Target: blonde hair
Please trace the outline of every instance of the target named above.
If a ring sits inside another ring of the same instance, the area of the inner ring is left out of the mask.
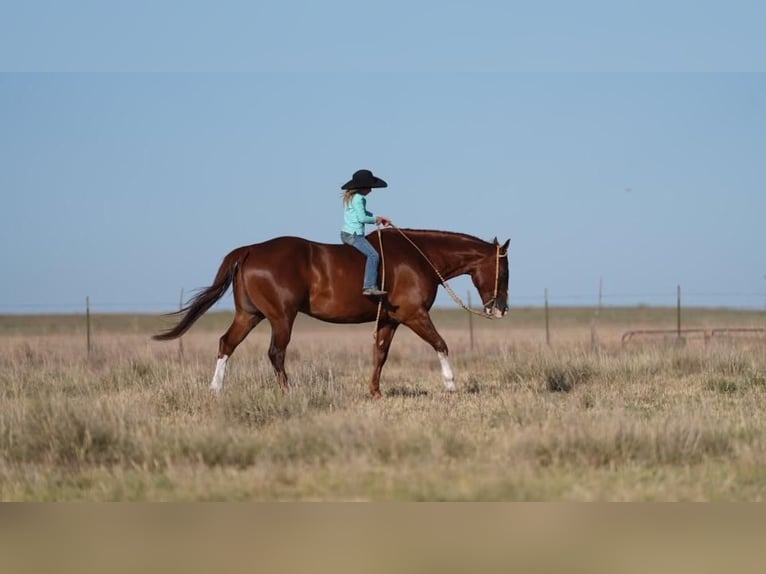
[[[343,202],[344,206],[348,206],[353,196],[359,192],[359,189],[347,189],[343,194]]]

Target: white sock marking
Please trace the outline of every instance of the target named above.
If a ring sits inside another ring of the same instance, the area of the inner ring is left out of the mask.
[[[210,386],[210,390],[218,394],[223,388],[227,359],[228,361],[228,356],[224,355],[224,356],[218,359],[217,361],[213,379]]]
[[[456,387],[454,381],[454,376],[449,359],[446,353],[438,352],[437,351],[437,355],[441,364],[442,373],[444,385],[447,391],[455,391]]]

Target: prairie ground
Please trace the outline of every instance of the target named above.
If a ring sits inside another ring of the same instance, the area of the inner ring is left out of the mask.
[[[465,312],[436,311],[435,322],[449,346],[459,392],[444,393],[437,358],[432,349],[403,327],[397,334],[381,382],[384,400],[369,399],[367,385],[371,370],[372,325],[332,326],[301,317],[286,356],[292,388],[286,395],[279,390],[266,354],[270,332],[266,323],[254,330],[231,358],[224,394],[214,398],[208,391],[220,337],[231,318],[228,312],[207,315],[179,342],[155,343],[148,337],[170,323],[157,316],[96,315],[93,319],[89,357],[83,316],[0,316],[0,500],[134,500],[765,500],[766,492],[766,338],[763,334],[731,334],[706,340],[692,332],[681,345],[674,335],[636,338],[622,346],[621,337],[626,330],[676,328],[675,309],[603,309],[594,323],[593,309],[552,309],[548,345],[541,309],[513,309],[501,322],[475,319],[472,349]],[[766,328],[765,312],[685,309],[683,328]]]

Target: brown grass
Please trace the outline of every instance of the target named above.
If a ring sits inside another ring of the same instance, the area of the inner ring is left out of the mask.
[[[642,340],[623,349],[618,342],[624,329],[674,327],[673,310],[619,309],[602,311],[599,324],[600,349],[590,349],[590,314],[585,310],[554,310],[553,345],[547,348],[539,310],[519,309],[503,321],[476,323],[476,349],[470,350],[466,316],[457,312],[437,312],[436,322],[451,349],[459,393],[444,394],[435,352],[404,328],[397,334],[382,382],[384,401],[369,400],[366,388],[371,366],[371,325],[333,326],[300,319],[287,358],[293,389],[285,396],[278,390],[266,354],[268,326],[258,327],[236,352],[230,364],[225,393],[216,399],[207,394],[219,337],[229,319],[227,313],[210,314],[185,337],[183,360],[177,343],[156,343],[147,337],[161,326],[157,317],[95,316],[91,358],[87,360],[82,317],[0,318],[0,494],[1,500],[604,500],[763,500],[766,494],[766,342],[756,337],[676,345]],[[764,326],[763,312],[685,311],[685,326]]]

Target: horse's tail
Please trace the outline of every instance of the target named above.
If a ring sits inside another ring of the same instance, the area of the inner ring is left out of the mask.
[[[184,315],[177,325],[171,329],[153,336],[153,339],[162,341],[174,339],[181,336],[207,311],[224,295],[233,281],[237,270],[247,256],[247,248],[240,248],[234,250],[225,257],[217,273],[213,284],[197,293],[189,303],[179,311],[169,314],[173,315]]]

